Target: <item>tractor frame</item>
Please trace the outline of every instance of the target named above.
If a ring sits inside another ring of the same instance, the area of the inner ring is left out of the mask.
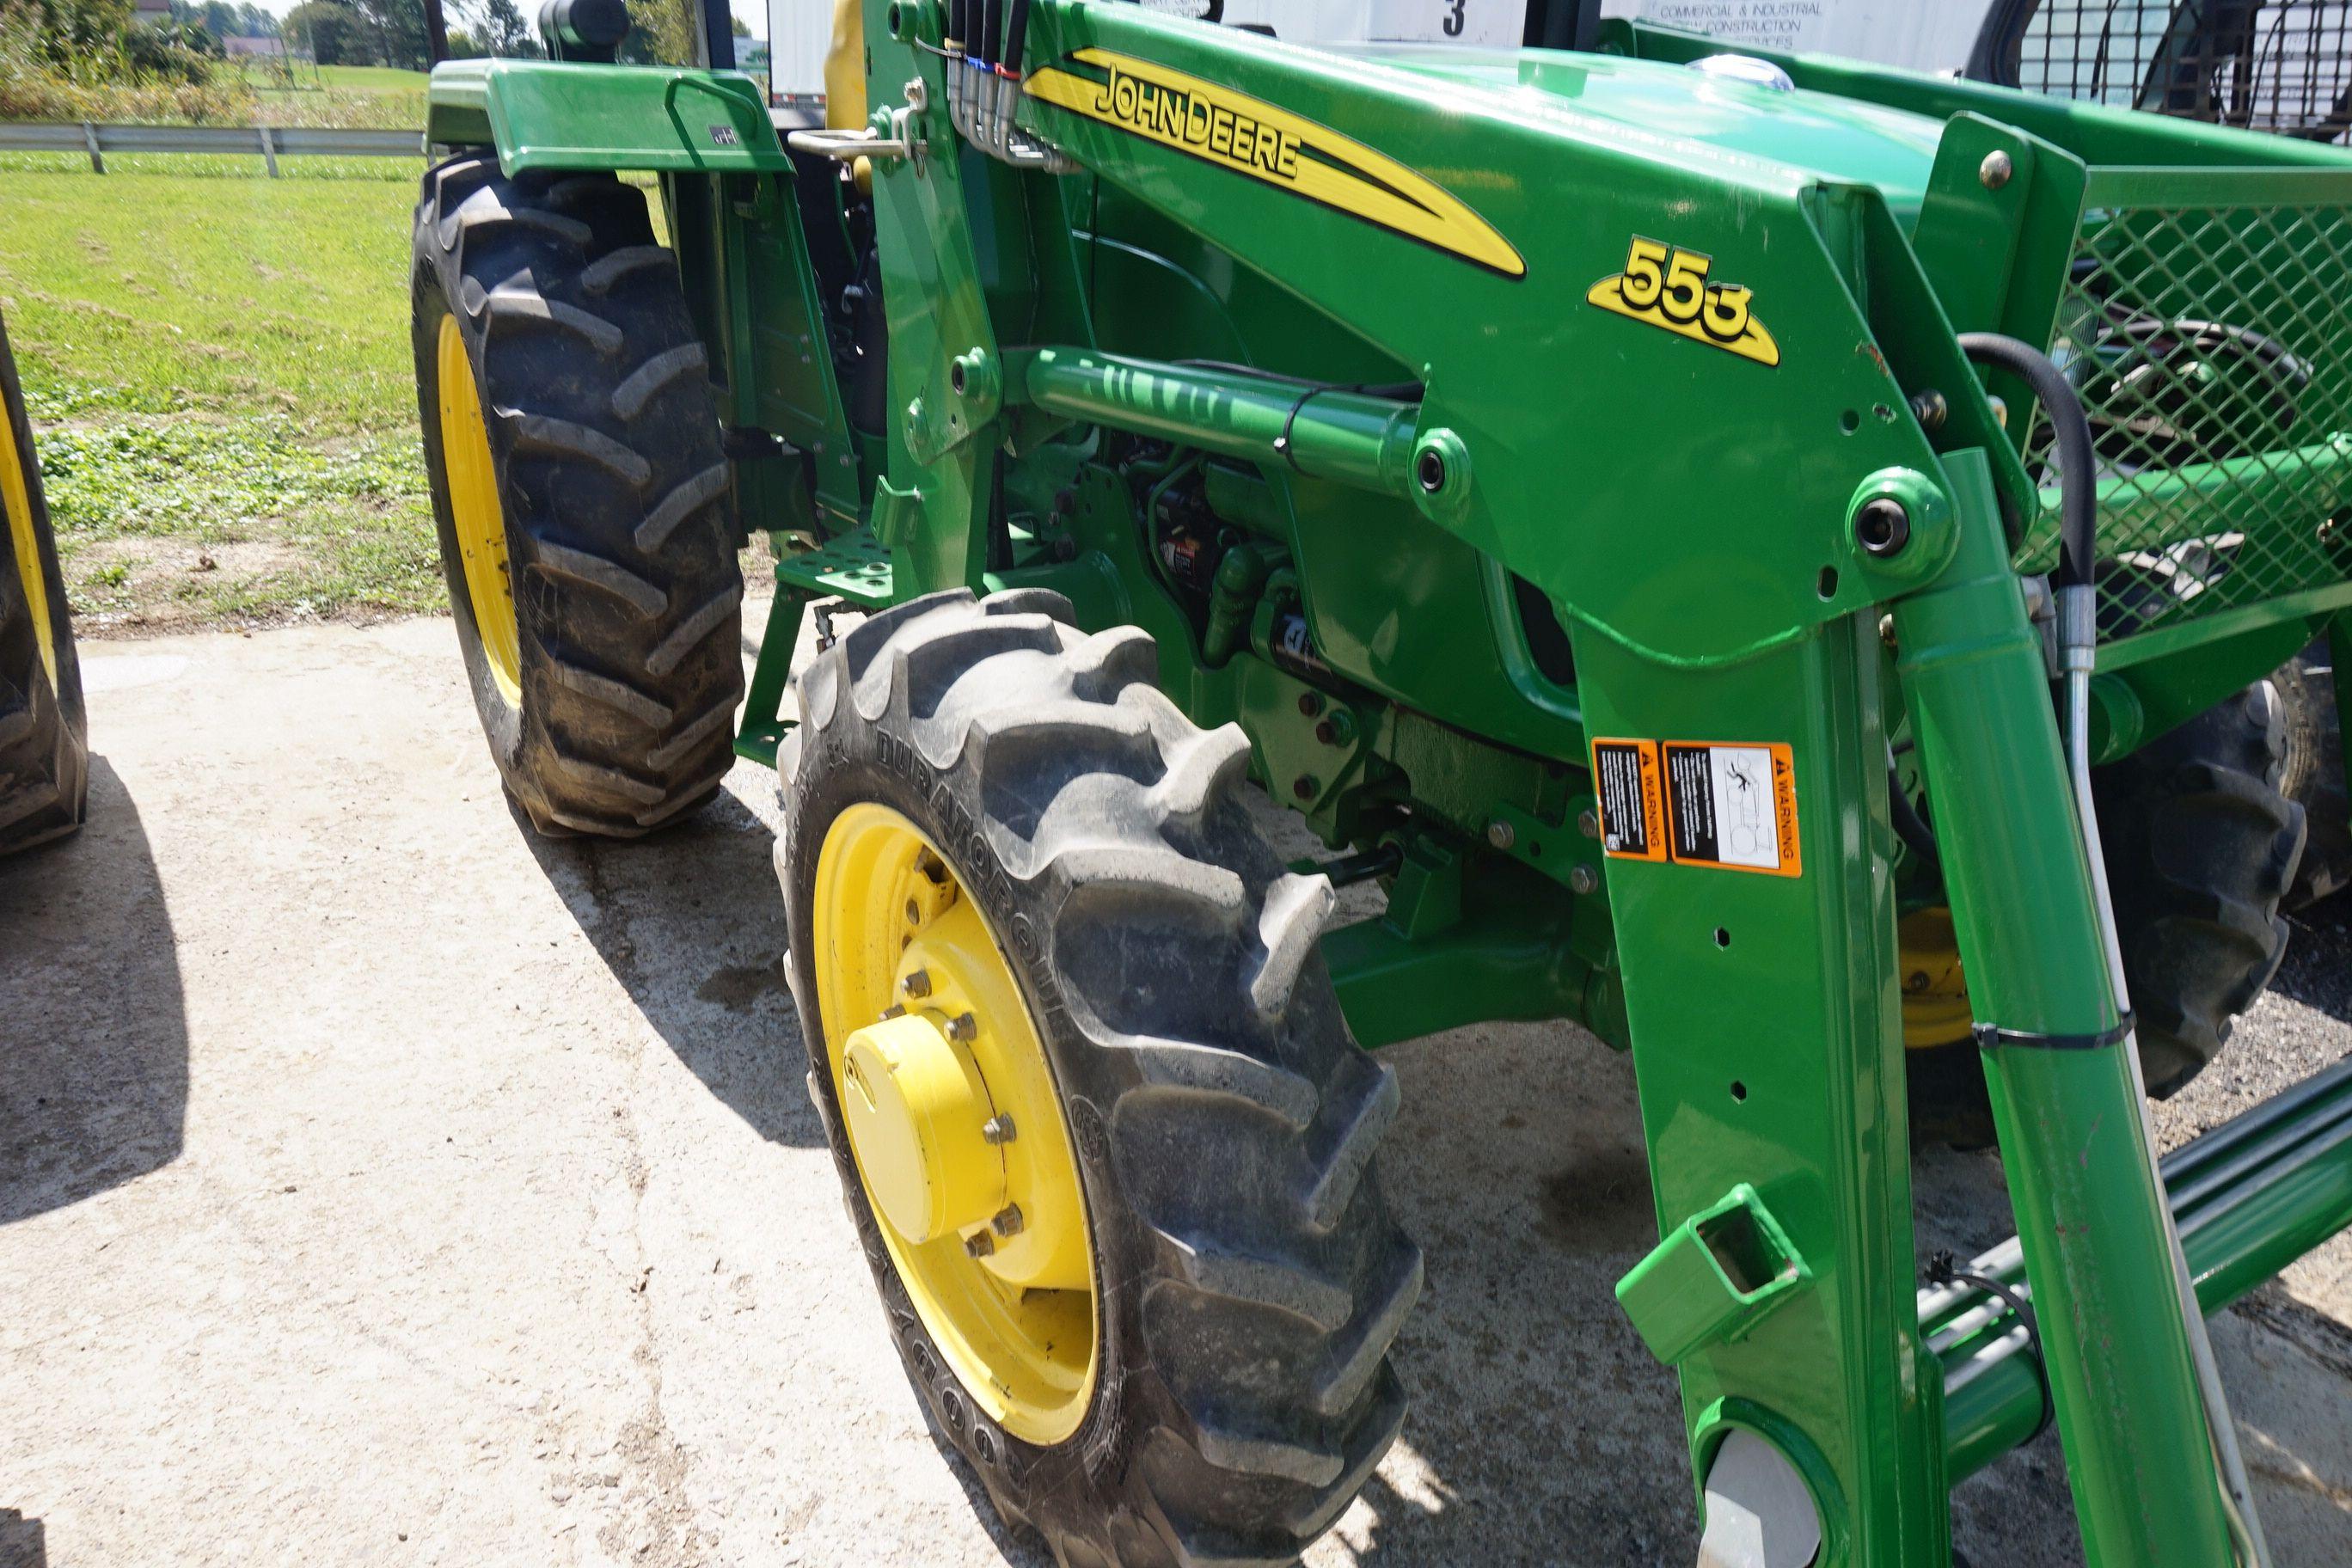
[[[982,157],[950,129],[942,7],[929,0],[872,0],[865,8],[871,207],[853,212],[845,164],[788,150],[751,79],[720,68],[467,60],[435,72],[429,140],[496,150],[506,172],[599,168],[654,175],[719,395],[740,519],[775,542],[777,589],[736,749],[771,763],[790,725],[790,650],[810,606],[875,609],[943,587],[1058,589],[1087,626],[1139,624],[1157,637],[1163,689],[1201,724],[1239,723],[1258,779],[1334,847],[1333,879],[1386,878],[1387,911],[1327,935],[1322,951],[1354,1035],[1368,1048],[1481,1019],[1572,1017],[1633,1056],[1661,1237],[1618,1294],[1650,1346],[1678,1369],[1697,1498],[1731,1433],[1763,1438],[1804,1480],[1828,1563],[1946,1563],[1950,1486],[2033,1435],[2053,1409],[2092,1563],[2219,1563],[2234,1550],[2169,1254],[2176,1226],[2204,1310],[2214,1311],[2352,1219],[2352,1076],[2338,1068],[2153,1168],[2053,703],[2043,634],[2019,587],[2055,553],[2046,478],[2020,457],[2026,386],[1966,363],[1963,331],[2050,342],[2086,236],[2116,213],[2189,210],[2305,219],[2327,245],[2352,232],[2352,160],[2336,151],[1822,58],[1763,57],[1861,122],[1885,105],[1945,122],[1926,184],[1892,195],[1864,168],[1837,180],[1493,91],[1525,75],[1572,88],[1578,58],[1534,52],[1417,73],[1112,5],[1035,0],[1020,124],[1068,162],[1060,174]],[[2021,1238],[1998,1266],[2032,1298],[2038,1338],[1995,1292],[1916,1279],[1895,925],[1905,896],[1885,779],[1899,744],[1930,794]],[[2327,629],[2352,657],[2352,554],[2326,521],[2316,566],[2230,604],[2107,639],[2092,688],[2096,755],[2119,757],[2265,673]],[[1773,874],[1689,863],[1625,810],[1657,795],[1675,744],[1739,744],[1769,756]],[[2315,431],[2235,473],[2182,472],[2173,492],[2110,485],[2102,524],[2158,552],[2211,531],[2197,497],[2285,495],[2306,523],[2352,506],[2352,431]],[[1595,303],[1650,263],[1685,279],[1728,326],[1712,345]],[[1204,583],[1161,556],[1155,519],[1203,505],[1239,537]],[[883,333],[855,343],[840,311],[862,222],[877,238]],[[1611,23],[1602,52],[1678,63],[1713,51],[1706,40]],[[1881,549],[1889,502],[1907,532]]]

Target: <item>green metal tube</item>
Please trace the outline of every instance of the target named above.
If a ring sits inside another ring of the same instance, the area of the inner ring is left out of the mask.
[[[1034,405],[1050,413],[1115,427],[1359,488],[1402,495],[1408,493],[1418,404],[1236,374],[1108,354],[1080,348],[1049,347],[1029,351],[1025,365],[1015,363],[1013,382]]]
[[[2352,1223],[2352,1063],[2327,1071],[2205,1135],[2165,1161],[2166,1182],[2201,1309],[2210,1316]],[[1940,1352],[1945,1377],[1946,1463],[1954,1484],[1980,1469],[2028,1438],[2039,1423],[2042,1399],[2040,1379],[2030,1357],[2011,1335],[2015,1319],[2004,1312],[1979,1331]],[[2014,1283],[2014,1268],[1994,1270]]]
[[[2219,510],[2249,520],[2247,527],[2265,538],[2275,527],[2260,520],[2305,517],[2313,524],[2341,509],[2352,486],[2352,436],[2336,435],[2322,442],[2242,458],[2181,465],[2174,468],[2101,481],[2097,487],[2102,552],[2154,551],[2213,533]],[[2058,559],[2054,532],[2052,541],[2019,564],[2025,571],[2047,571]],[[2045,527],[2057,516],[2059,491],[2042,491]]]
[[[2223,1564],[2231,1551],[2166,1230],[2129,1063],[2120,1044],[2080,1049],[2008,1044],[1983,1053],[1994,1117],[2038,1314],[2087,1561],[2096,1568]],[[1960,543],[1952,563],[1928,588],[1893,605],[1898,671],[1920,739],[1960,949],[1979,1020],[2010,1031],[2045,1037],[2100,1037],[2117,1024],[2089,870],[2083,857],[2042,653],[2003,544],[1989,468],[1979,453],[1945,458],[1959,520]]]

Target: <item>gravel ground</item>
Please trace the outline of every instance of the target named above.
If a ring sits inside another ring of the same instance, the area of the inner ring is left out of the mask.
[[[86,651],[98,763],[90,827],[77,840],[0,867],[0,1275],[16,1283],[0,1322],[0,1566],[240,1563],[1039,1564],[946,1462],[889,1349],[801,1081],[804,1061],[774,963],[783,941],[770,868],[773,783],[748,764],[684,831],[647,845],[537,841],[508,810],[475,729],[446,620],[92,646]],[[1675,1387],[1617,1313],[1609,1287],[1654,1239],[1628,1062],[1569,1026],[1473,1027],[1393,1049],[1406,1107],[1384,1158],[1391,1194],[1428,1254],[1429,1290],[1399,1350],[1416,1410],[1363,1499],[1309,1557],[1312,1564],[1675,1563],[1696,1555]],[[2214,1326],[2281,1568],[2352,1562],[2352,1245],[2340,1237]],[[2228,1060],[2158,1114],[2172,1142],[2352,1049],[2352,942],[2342,904],[2306,931]],[[2069,1563],[2078,1555],[2053,1437],[1958,1489],[1956,1534],[1976,1567]],[[1922,1246],[1985,1247],[2011,1228],[1995,1162],[1943,1152],[1918,1166]]]

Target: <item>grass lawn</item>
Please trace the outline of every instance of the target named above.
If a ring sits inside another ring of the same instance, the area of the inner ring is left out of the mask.
[[[426,87],[427,73],[396,68],[334,65],[319,68],[327,87],[382,92],[423,92]]]
[[[427,79],[425,73],[383,67],[327,66],[315,77],[309,67],[298,67],[297,87],[290,89],[270,85],[272,79],[264,69],[248,68],[245,78],[255,86],[260,121],[276,125],[329,125],[404,129],[424,126]]]
[[[387,178],[283,179],[0,170],[0,297],[23,377],[72,605],[85,630],[96,632],[425,611],[444,602],[418,442],[407,330],[406,272],[415,166],[402,165]]]

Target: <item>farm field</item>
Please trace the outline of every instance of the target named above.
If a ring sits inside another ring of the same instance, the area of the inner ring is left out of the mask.
[[[429,612],[443,600],[421,464],[406,331],[405,274],[414,165],[299,171],[273,182],[226,159],[217,174],[139,173],[123,159],[106,175],[0,171],[0,299],[18,355],[72,603],[86,634]]]

